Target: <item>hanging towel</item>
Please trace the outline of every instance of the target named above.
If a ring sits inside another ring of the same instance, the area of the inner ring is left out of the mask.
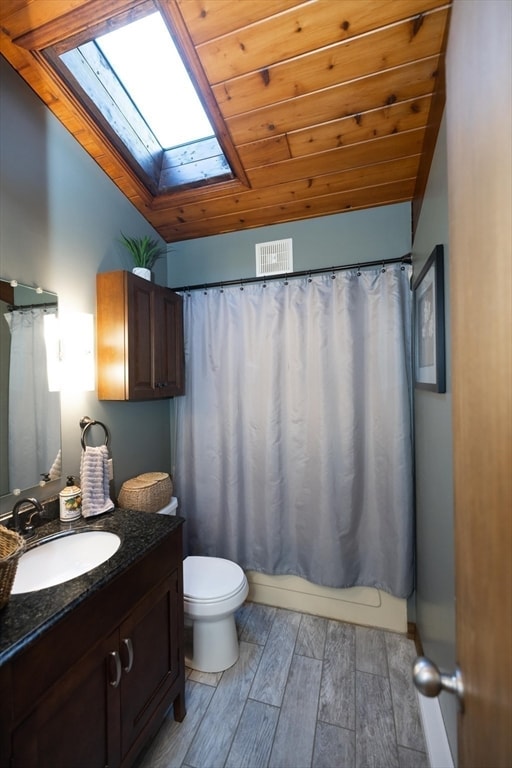
[[[114,506],[109,494],[108,449],[105,445],[92,447],[88,446],[82,451],[80,472],[82,496],[82,517],[90,517],[112,510]]]

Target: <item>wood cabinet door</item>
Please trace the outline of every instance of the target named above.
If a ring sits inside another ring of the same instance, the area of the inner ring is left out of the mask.
[[[155,293],[154,288],[150,282],[133,276],[129,272],[127,287],[128,319],[127,335],[128,361],[128,388],[127,399],[132,400],[152,399],[155,395],[154,376],[155,339],[160,330],[155,327]]]
[[[180,675],[179,658],[180,624],[179,619],[179,575],[176,569],[170,577],[155,588],[139,604],[120,628],[119,645],[123,670],[121,681],[121,736],[123,761],[129,752],[135,755],[149,734],[160,725],[162,717],[169,705],[168,692]]]
[[[15,730],[12,737],[12,768],[102,768],[107,765],[116,765],[120,763],[119,714],[119,689],[109,685],[108,678],[110,671],[108,665],[109,654],[117,648],[117,631],[99,643],[84,657],[71,667],[55,685],[51,687],[30,715]]]
[[[159,290],[158,305],[158,320],[156,324],[158,329],[158,337],[155,344],[156,355],[155,360],[155,381],[157,389],[156,397],[171,397],[177,395],[184,394],[184,362],[182,297],[167,289]]]

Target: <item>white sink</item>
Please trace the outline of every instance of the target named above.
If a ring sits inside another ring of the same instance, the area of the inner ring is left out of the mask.
[[[53,586],[67,581],[87,572],[109,559],[118,549],[121,543],[120,537],[113,533],[104,531],[85,531],[49,539],[26,551],[20,558],[12,590],[13,594],[30,592]]]

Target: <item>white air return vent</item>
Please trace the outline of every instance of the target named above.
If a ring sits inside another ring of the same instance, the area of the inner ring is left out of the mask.
[[[292,238],[261,243],[255,245],[256,255],[256,275],[260,276],[290,272],[293,272],[293,259]]]

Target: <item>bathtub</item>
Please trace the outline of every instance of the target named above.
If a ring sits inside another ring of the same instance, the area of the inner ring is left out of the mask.
[[[318,586],[296,576],[274,576],[248,570],[249,594],[248,599],[254,602],[362,625],[403,633],[407,633],[407,600],[394,597],[386,592],[370,587],[355,587],[340,589]]]

